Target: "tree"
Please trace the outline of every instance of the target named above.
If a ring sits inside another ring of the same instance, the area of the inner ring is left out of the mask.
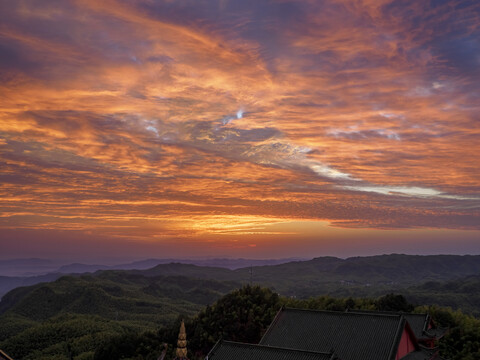
[[[411,312],[414,310],[414,306],[412,304],[408,303],[405,297],[401,295],[396,295],[391,293],[381,297],[377,300],[375,305],[377,310],[382,311],[392,311],[407,312]]]

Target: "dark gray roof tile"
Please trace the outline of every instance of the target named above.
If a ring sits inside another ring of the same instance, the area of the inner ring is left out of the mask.
[[[421,350],[412,352],[401,358],[400,360],[431,360],[432,358],[438,360],[443,360],[437,356],[436,355],[437,350],[429,349],[423,349]]]
[[[348,312],[354,313],[377,314],[390,314],[403,315],[406,319],[410,326],[417,339],[432,339],[430,338],[438,339],[442,337],[445,333],[447,329],[440,328],[432,329],[428,329],[428,325],[429,325],[431,321],[431,317],[425,313],[421,314],[398,312],[393,312],[383,311],[383,312],[368,310],[348,310]]]
[[[315,352],[298,350],[283,348],[249,344],[224,341],[219,341],[206,357],[206,360],[274,360],[337,360],[338,358],[331,352],[327,353]]]
[[[321,352],[329,352],[332,348],[341,360],[385,360],[394,359],[401,335],[405,326],[405,319],[402,315],[392,314],[338,312],[292,309],[285,308],[281,310],[259,344]]]

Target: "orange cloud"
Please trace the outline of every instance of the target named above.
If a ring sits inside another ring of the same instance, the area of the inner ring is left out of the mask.
[[[0,227],[4,229],[66,230],[148,241],[170,238],[232,238],[236,236],[293,236],[280,225],[292,221],[306,228],[293,231],[297,237],[308,233],[306,224],[323,221],[342,229],[479,229],[480,174],[476,159],[479,149],[478,106],[478,6],[473,2],[446,1],[441,4],[383,1],[271,2],[268,6],[223,2],[223,6],[194,4],[189,7],[168,2],[95,1],[81,0],[39,5],[32,1],[8,4],[0,16],[0,80],[0,159],[2,166],[0,189]],[[257,243],[248,239],[242,246]]]

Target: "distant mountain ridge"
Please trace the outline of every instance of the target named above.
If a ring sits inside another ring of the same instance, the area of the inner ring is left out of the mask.
[[[62,266],[56,271],[63,273],[75,273],[94,272],[98,270],[131,270],[135,269],[140,270],[148,269],[160,264],[178,263],[187,264],[191,264],[199,266],[216,267],[225,268],[233,270],[240,268],[252,266],[256,266],[275,265],[303,259],[297,258],[273,259],[245,259],[241,258],[235,259],[224,258],[202,259],[184,259],[166,258],[164,259],[148,259],[110,266],[104,265],[93,265],[77,263]]]
[[[160,264],[179,263],[232,269],[236,269],[244,267],[279,264],[300,259],[296,258],[274,259],[245,259],[241,258],[235,259],[224,258],[202,259],[174,259],[170,258],[160,259],[149,259],[114,265],[90,264],[75,263],[59,266],[56,261],[45,259],[31,258],[26,259],[0,260],[0,299],[9,291],[20,286],[28,286],[43,282],[53,281],[66,274],[74,274],[93,273],[100,270],[146,270]]]
[[[47,259],[33,258],[27,258],[23,259],[16,259],[0,260],[0,276],[16,277],[21,276],[21,277],[30,276],[43,275],[47,273],[54,272],[58,268],[60,264],[55,261]]]
[[[414,255],[391,254],[365,257],[354,257],[343,259],[332,257],[321,257],[306,261],[297,261],[276,265],[249,267],[232,270],[175,263],[169,264],[160,264],[153,268],[140,271],[144,276],[179,275],[208,279],[239,281],[244,283],[253,282],[260,285],[274,288],[282,294],[290,296],[306,297],[321,294],[329,294],[347,296],[358,292],[362,295],[375,294],[376,289],[381,292],[387,289],[398,289],[420,284],[429,281],[446,281],[473,275],[480,274],[480,255],[430,255],[426,256]]]
[[[23,286],[29,286],[44,282],[49,282],[54,281],[65,274],[57,273],[52,273],[50,274],[42,275],[27,277],[8,277],[0,276],[0,300],[2,296],[11,290]]]
[[[427,281],[444,281],[480,273],[480,256],[466,255],[462,256],[452,255],[431,255],[427,256],[413,255],[392,254],[386,255],[363,257],[354,257],[343,259],[328,257],[316,258],[308,261],[287,263],[273,266],[253,268],[255,282],[263,284],[269,284],[291,282],[292,285],[302,282],[297,280],[309,281],[311,285],[323,283],[339,283],[346,282],[350,284],[379,286],[388,284],[406,286],[417,284]],[[237,272],[248,273],[249,269],[238,269]],[[282,282],[278,281],[281,275]]]
[[[152,259],[110,267],[102,265],[71,264],[60,268],[58,273],[49,275],[45,280],[41,277],[33,278],[0,278],[0,296],[18,286],[32,285],[41,281],[50,281],[59,277],[64,273],[81,273],[101,271],[111,271],[117,267],[123,269],[118,271],[132,272],[146,276],[185,276],[195,278],[225,281],[235,281],[245,283],[252,282],[273,288],[285,295],[303,297],[313,296],[319,293],[347,296],[354,292],[361,295],[375,294],[374,290],[396,289],[416,285],[429,281],[445,281],[480,274],[480,255],[413,255],[391,254],[365,257],[353,257],[345,259],[333,257],[321,257],[305,261],[293,261],[281,263],[283,260],[214,259],[208,260],[178,260],[166,263],[169,259]],[[235,268],[241,264],[263,263],[264,262],[278,262],[274,264],[258,266],[249,265],[245,267]],[[218,264],[226,265],[225,261],[230,261],[231,268],[217,266]],[[216,266],[203,266],[211,263]]]
[[[159,264],[165,264],[174,262],[204,266],[222,267],[232,269],[236,269],[244,267],[253,266],[274,265],[293,261],[304,260],[308,260],[303,258],[262,259],[226,258],[197,259],[159,258],[154,258],[113,265],[98,264],[70,263],[66,263],[65,261],[35,258],[23,258],[17,259],[0,260],[0,276],[17,277],[21,277],[43,275],[56,272],[65,273],[74,273],[93,272],[98,270],[139,269],[139,270],[151,268]]]

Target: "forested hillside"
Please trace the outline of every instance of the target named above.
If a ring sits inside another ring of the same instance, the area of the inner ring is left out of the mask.
[[[379,290],[379,294],[387,291],[419,284],[429,281],[446,281],[480,273],[480,256],[465,256],[443,255],[421,256],[393,254],[387,255],[342,259],[331,257],[316,258],[310,261],[292,262],[280,265],[239,269],[235,272],[242,275],[243,279],[248,278],[250,270],[253,270],[253,278],[256,283],[272,287],[282,294],[290,296],[305,297],[337,292],[338,296],[346,296],[359,294],[363,296],[374,294],[375,290]]]
[[[65,276],[52,282],[17,288],[5,295],[0,303],[0,347],[19,359],[69,359],[92,359],[94,354],[102,359],[112,350],[121,357],[134,357],[127,354],[140,353],[146,358],[154,356],[162,342],[173,343],[177,334],[180,317],[187,319],[192,355],[204,354],[220,336],[226,336],[236,340],[253,341],[262,331],[280,305],[336,310],[342,310],[347,307],[369,309],[386,308],[377,300],[392,292],[402,294],[407,301],[416,306],[429,306],[446,323],[454,329],[442,346],[447,354],[456,354],[458,342],[465,340],[475,350],[478,320],[458,311],[478,316],[480,312],[480,276],[478,256],[421,256],[389,255],[375,257],[342,259],[332,258],[320,258],[308,261],[233,270],[176,263],[159,265],[149,270],[105,271],[85,275]],[[222,296],[251,282],[270,287],[251,294],[244,292],[229,294],[213,305]],[[439,310],[435,306],[450,306],[454,310]],[[410,311],[414,307],[408,306],[402,311]],[[403,304],[394,303],[393,309]]]
[[[428,281],[448,281],[472,275],[480,275],[480,256],[433,255],[429,256],[420,256],[394,254],[387,255],[364,257],[355,257],[344,259],[332,257],[321,257],[306,261],[294,261],[277,265],[257,266],[242,268],[231,270],[223,267],[199,266],[191,264],[177,263],[161,264],[146,270],[128,270],[124,272],[148,277],[176,275],[204,279],[213,279],[219,281],[233,281],[246,284],[251,282],[274,288],[279,293],[289,296],[304,297],[315,296],[319,294],[330,294],[338,296],[376,296],[391,291],[416,285],[420,285]],[[8,290],[14,287],[35,284],[41,281],[51,281],[57,279],[62,274],[50,274],[43,277],[19,278],[0,277],[0,296]]]
[[[194,279],[180,276],[167,277],[163,276],[147,277],[137,274],[110,271],[98,273],[94,276],[86,275],[77,277],[65,276],[54,282],[16,289],[5,295],[0,304],[0,348],[4,348],[16,358],[25,359],[46,359],[59,354],[74,354],[75,358],[90,358],[97,346],[103,341],[113,336],[126,333],[133,334],[171,324],[180,313],[186,316],[194,316],[204,305],[212,303],[223,294],[240,285],[236,283]]]
[[[54,286],[48,290],[46,286],[39,286],[30,294],[39,298],[37,303],[32,297],[26,296],[0,316],[2,335],[0,347],[18,359],[157,359],[165,343],[169,345],[167,359],[172,359],[181,319],[185,319],[191,360],[202,359],[219,339],[257,343],[281,306],[338,311],[349,309],[366,309],[370,310],[430,312],[438,326],[449,327],[451,331],[439,342],[443,356],[455,360],[475,360],[480,354],[480,320],[451,309],[425,305],[416,308],[400,295],[388,294],[378,298],[336,298],[325,296],[306,299],[294,299],[281,296],[269,289],[256,286],[247,286],[223,296],[219,300],[197,312],[203,306],[186,301],[176,301],[171,298],[156,296],[147,300],[148,296],[139,295],[128,298],[125,293],[120,297],[126,297],[126,301],[114,301],[124,289],[104,288],[105,294],[101,297],[93,297],[90,303],[86,303],[83,296],[63,308],[54,306],[60,298],[67,296],[68,300],[77,297],[68,292],[53,294],[59,290]],[[91,279],[78,279],[64,278],[59,280],[60,289],[67,282],[71,281],[77,286],[86,286]],[[157,286],[172,281],[179,285],[187,286],[191,279],[171,278],[158,279]],[[222,284],[204,283],[212,286],[212,292],[225,290]],[[38,309],[46,306],[51,307],[51,315]],[[105,304],[110,290],[112,299]],[[125,282],[128,287],[135,278]],[[117,309],[113,312],[105,309]]]

